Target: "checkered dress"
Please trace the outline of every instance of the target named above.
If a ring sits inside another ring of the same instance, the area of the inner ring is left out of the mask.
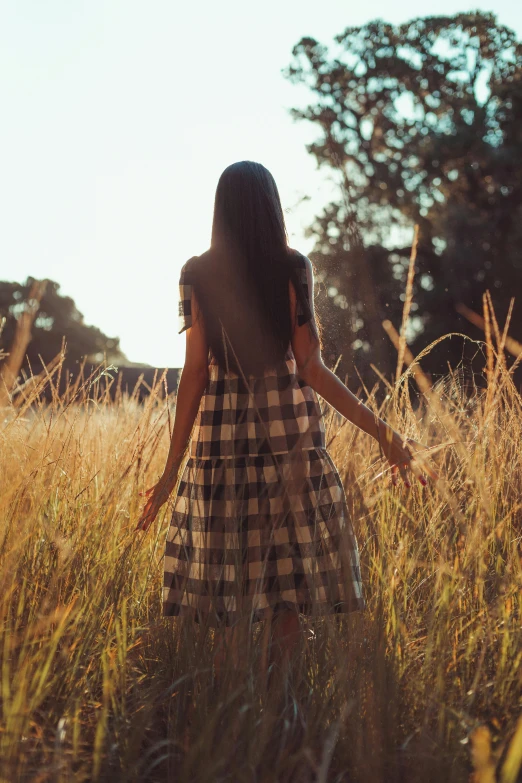
[[[209,378],[197,415],[187,461],[178,484],[164,558],[163,615],[186,615],[213,626],[230,625],[247,612],[255,623],[270,612],[292,607],[310,616],[364,609],[357,543],[352,528],[341,479],[325,445],[323,416],[316,392],[299,377],[290,345],[284,359],[262,376],[241,377],[210,363]],[[191,305],[192,287],[189,261],[182,268],[180,280],[179,332],[192,325]],[[304,291],[308,292],[305,257],[295,257]],[[304,323],[306,318],[298,302],[298,324]]]

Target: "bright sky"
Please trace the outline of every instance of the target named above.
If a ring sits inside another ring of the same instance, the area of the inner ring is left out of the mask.
[[[359,25],[378,17],[401,23],[421,14],[449,14],[474,9],[491,10],[493,0],[441,0],[353,3],[331,0],[266,0],[256,4],[242,0],[150,0],[4,0],[0,5],[0,142],[2,153],[0,184],[0,279],[22,281],[29,275],[57,280],[63,293],[72,296],[87,320],[112,336],[118,336],[129,359],[163,367],[183,364],[185,335],[177,335],[178,274],[185,260],[209,247],[214,192],[220,174],[227,165],[242,158],[260,161],[272,171],[280,190],[292,245],[308,253],[313,243],[303,238],[304,225],[325,200],[328,188],[304,145],[316,136],[314,129],[292,121],[286,109],[305,100],[307,95],[285,80],[280,71],[290,62],[292,46],[305,34],[327,43],[349,25]],[[522,36],[522,5],[512,0],[495,0],[497,18]],[[297,207],[300,197],[313,196],[305,206]]]

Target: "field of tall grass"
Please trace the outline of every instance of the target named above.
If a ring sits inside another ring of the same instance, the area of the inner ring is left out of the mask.
[[[516,781],[522,759],[521,614],[522,401],[499,346],[488,340],[484,350],[487,370],[483,389],[465,384],[458,369],[433,386],[425,385],[413,409],[404,374],[378,407],[373,389],[360,396],[399,431],[428,445],[444,446],[431,459],[441,478],[428,486],[392,487],[374,441],[348,422],[341,426],[334,411],[327,414],[328,446],[341,475],[359,543],[368,608],[364,615],[303,621],[303,638],[283,688],[267,689],[260,673],[263,627],[257,625],[242,652],[242,665],[214,676],[212,668],[213,631],[188,621],[161,618],[162,560],[170,506],[165,506],[148,533],[134,531],[142,501],[138,493],[154,483],[166,460],[175,398],[163,396],[160,378],[143,406],[131,394],[112,401],[103,389],[108,377],[89,379],[50,404],[38,403],[38,386],[2,413],[0,436],[1,517],[0,628],[1,681],[0,774],[1,781],[178,781],[184,783],[303,781],[369,781],[373,783],[421,781]],[[39,384],[55,384],[56,370]]]

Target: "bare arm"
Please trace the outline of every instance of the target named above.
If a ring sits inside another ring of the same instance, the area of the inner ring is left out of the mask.
[[[192,293],[191,306],[193,317],[193,325],[186,329],[186,355],[178,386],[173,431],[168,456],[164,470],[158,484],[166,487],[166,491],[170,494],[176,482],[177,473],[187,447],[202,396],[208,381],[209,368],[208,363],[208,345],[203,320],[194,293]]]
[[[410,485],[405,476],[405,465],[410,463],[410,454],[405,447],[405,439],[354,395],[338,377],[322,362],[319,340],[312,335],[307,323],[300,326],[295,322],[296,294],[291,282],[289,288],[292,322],[296,323],[292,338],[292,346],[299,374],[305,382],[309,385],[336,410],[354,424],[380,442],[383,452],[392,465],[392,475],[395,484],[396,472],[400,471],[407,485]],[[307,275],[311,309],[314,314],[313,278],[312,267],[307,258]],[[424,484],[425,478],[418,476]]]
[[[144,493],[148,498],[137,523],[137,529],[147,530],[156,517],[162,505],[166,502],[176,483],[180,466],[187,447],[202,396],[208,380],[208,345],[204,325],[194,294],[192,292],[191,311],[193,315],[192,326],[186,329],[186,356],[178,387],[173,431],[167,461],[162,475],[156,484]]]

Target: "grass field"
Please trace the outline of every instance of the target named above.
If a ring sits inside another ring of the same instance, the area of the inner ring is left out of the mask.
[[[391,487],[387,477],[374,479],[382,467],[374,441],[349,423],[341,427],[327,415],[329,449],[342,477],[361,552],[368,610],[363,617],[303,621],[302,644],[285,687],[267,692],[259,675],[260,627],[255,630],[240,667],[217,680],[212,676],[212,631],[189,623],[161,618],[162,558],[169,513],[166,506],[147,534],[134,532],[141,501],[138,492],[154,483],[166,460],[174,401],[162,399],[160,381],[142,407],[129,397],[110,402],[98,381],[48,405],[34,404],[34,396],[4,412],[0,437],[1,517],[1,689],[0,774],[2,781],[261,781],[407,781],[467,781],[516,781],[522,757],[521,689],[521,559],[522,401],[504,364],[488,344],[487,389],[464,389],[461,373],[453,373],[422,396],[419,408],[413,411],[403,382],[392,388],[380,412],[396,429],[428,445],[447,444],[432,459],[441,479],[425,487]],[[372,393],[365,401],[375,407]]]

